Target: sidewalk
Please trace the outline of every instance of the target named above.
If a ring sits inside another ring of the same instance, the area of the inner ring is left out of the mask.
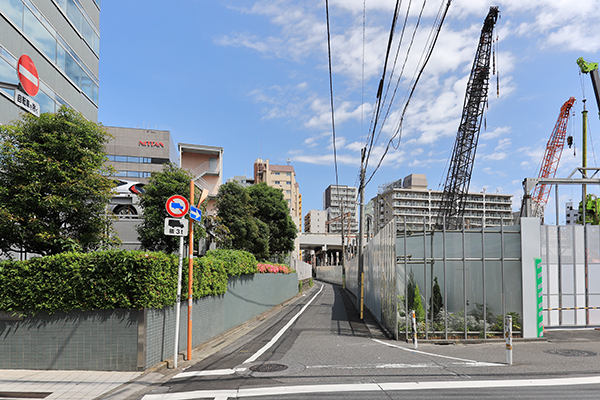
[[[49,371],[27,370],[0,370],[0,399],[57,399],[90,400],[95,398],[139,377],[142,372],[111,372],[89,371]]]

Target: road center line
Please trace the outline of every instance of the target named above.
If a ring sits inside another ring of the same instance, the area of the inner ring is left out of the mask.
[[[268,343],[259,350],[252,356],[242,363],[245,364],[253,362],[257,359],[276,343],[281,337],[291,326],[317,297],[323,289],[324,285],[321,284],[321,286],[319,290],[305,306],[284,326]]]
[[[377,339],[371,339],[376,342],[387,346],[396,348],[414,353],[431,356],[455,360],[478,366],[505,366],[505,364],[494,363],[480,362],[473,360],[464,359],[431,353],[416,350],[397,345],[391,343],[387,343]]]

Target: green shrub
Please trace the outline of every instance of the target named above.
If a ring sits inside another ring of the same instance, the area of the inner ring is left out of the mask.
[[[151,308],[162,308],[174,305],[176,300],[178,257],[158,252],[113,250],[91,253],[80,253],[70,252],[24,261],[0,261],[0,310],[30,315],[43,311],[50,313],[58,311],[126,308],[134,309]],[[251,253],[232,250],[212,250],[204,257],[194,259],[194,276],[193,297],[197,299],[205,296],[225,294],[227,288],[228,277],[258,273],[256,260]],[[182,266],[182,299],[187,297],[189,263],[185,260]]]
[[[225,267],[229,276],[239,276],[243,274],[254,274],[258,272],[257,266],[258,264],[253,254],[245,251],[224,249],[209,250],[204,258],[208,258],[219,259],[225,262]]]
[[[177,261],[175,257],[161,253],[148,253],[136,251],[114,251],[91,253],[61,253],[56,255],[23,261],[5,261],[0,263],[0,310],[26,312],[32,315],[42,310],[51,313],[58,311],[125,308],[159,308],[174,304],[176,296]]]

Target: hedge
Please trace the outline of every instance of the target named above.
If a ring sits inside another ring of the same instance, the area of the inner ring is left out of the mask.
[[[91,253],[66,253],[23,261],[0,261],[0,310],[7,312],[17,312],[22,315],[32,315],[41,311],[52,313],[58,311],[125,308],[137,309],[148,308],[162,308],[174,305],[176,298],[178,257],[156,252],[115,250]],[[194,298],[226,293],[228,277],[257,273],[257,262],[250,253],[230,250],[212,250],[204,257],[194,259]],[[182,293],[187,292],[188,262],[184,260],[183,266]]]

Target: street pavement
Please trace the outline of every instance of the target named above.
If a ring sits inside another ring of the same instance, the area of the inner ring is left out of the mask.
[[[361,321],[348,294],[337,286],[316,281],[313,287],[285,304],[249,322],[210,341],[196,349],[190,361],[179,360],[179,369],[168,368],[165,363],[143,373],[113,373],[110,379],[112,386],[101,386],[93,382],[91,377],[110,373],[69,371],[71,379],[61,383],[50,374],[64,371],[26,371],[25,383],[17,387],[14,371],[0,371],[0,400],[8,392],[46,393],[47,399],[78,398],[149,400],[252,398],[265,399],[305,399],[309,398],[354,399],[404,398],[409,391],[411,398],[492,398],[558,398],[564,397],[600,398],[600,330],[573,330],[547,331],[545,340],[513,342],[513,365],[506,365],[506,349],[503,341],[465,342],[450,342],[444,345],[421,341],[416,351],[410,342],[388,340],[371,318]]]

